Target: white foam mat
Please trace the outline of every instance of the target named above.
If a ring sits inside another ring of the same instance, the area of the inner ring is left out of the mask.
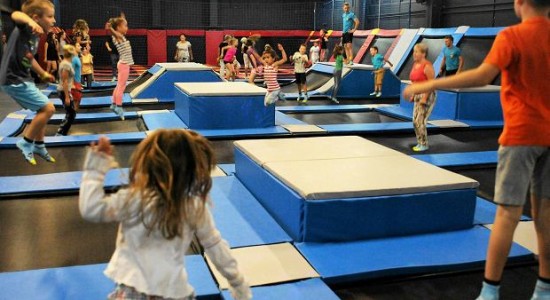
[[[327,131],[315,125],[311,125],[293,124],[290,124],[286,125],[280,125],[287,130],[292,133],[318,133],[322,134],[323,133],[327,133]]]
[[[235,96],[260,95],[266,95],[266,89],[248,83],[242,82],[204,82],[202,83],[192,82],[190,83],[175,83],[176,87],[183,91],[188,95],[193,96]]]
[[[303,279],[319,277],[319,275],[296,249],[291,243],[282,243],[276,244],[232,249],[231,252],[237,261],[239,269],[244,275],[250,286],[258,286]],[[227,281],[217,270],[208,256],[206,256],[207,262],[221,289],[229,289],[229,284]]]

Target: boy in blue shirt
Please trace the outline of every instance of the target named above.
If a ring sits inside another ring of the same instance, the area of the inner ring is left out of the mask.
[[[343,10],[344,12],[342,16],[343,21],[342,40],[342,45],[344,46],[346,58],[346,63],[351,65],[353,62],[353,49],[352,44],[353,38],[353,34],[357,29],[359,25],[359,20],[351,10],[350,12],[350,5],[347,1],[343,5]]]
[[[382,93],[382,87],[385,70],[384,65],[386,62],[393,67],[392,63],[384,58],[384,56],[377,52],[379,51],[378,46],[374,46],[370,48],[370,53],[372,57],[373,70],[374,80],[374,91],[369,95],[372,96],[381,97]]]
[[[443,51],[444,56],[441,65],[441,69],[439,73],[440,76],[450,76],[459,73],[462,69],[464,62],[463,58],[461,54],[461,50],[453,44],[454,39],[451,35],[445,36],[445,47]]]

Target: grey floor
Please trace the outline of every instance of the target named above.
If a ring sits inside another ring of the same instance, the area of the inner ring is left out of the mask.
[[[26,196],[4,199],[0,199],[0,272],[100,263],[107,262],[114,249],[116,230],[116,224],[96,224],[83,221],[79,215],[77,204],[77,195],[72,194],[66,195],[50,195]],[[482,278],[482,270],[466,270],[462,272],[450,274],[425,274],[421,276],[405,278],[384,278],[356,283],[344,286],[332,286],[333,290],[343,299],[473,299],[477,296]],[[49,150],[59,161],[53,165],[42,161],[35,167],[26,164],[18,151],[14,149],[0,149],[0,176],[43,174],[80,170],[84,153],[84,147],[53,147]],[[498,131],[476,132],[462,132],[430,134],[434,152],[446,152],[496,150]],[[529,299],[536,279],[536,265],[524,266],[508,266],[503,279],[502,299]],[[491,199],[494,182],[494,168],[456,170],[481,182],[480,195]],[[405,153],[410,153],[409,147],[414,141],[414,135],[405,134],[391,136],[373,135],[369,138]],[[215,140],[213,143],[219,163],[233,163],[232,140]],[[319,117],[327,122],[348,122],[343,120],[362,121],[377,117],[352,114],[333,114]],[[4,94],[0,92],[0,122],[8,114],[21,108]],[[132,144],[116,145],[118,160],[127,167],[126,159],[136,146]],[[312,104],[326,104],[329,102],[310,100]],[[291,100],[281,105],[296,105]],[[317,121],[314,116],[300,116]],[[86,127],[78,130],[87,131]]]

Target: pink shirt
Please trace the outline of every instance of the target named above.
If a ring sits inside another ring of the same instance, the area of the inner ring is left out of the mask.
[[[229,63],[233,62],[234,59],[237,51],[237,48],[235,47],[230,47],[232,48],[228,48],[224,57],[224,62]]]

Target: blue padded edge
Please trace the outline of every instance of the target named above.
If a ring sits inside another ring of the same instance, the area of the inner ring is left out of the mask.
[[[506,27],[479,27],[477,28],[469,27],[465,33],[465,36],[470,37],[493,37],[495,36]]]
[[[367,105],[310,105],[312,106],[306,105],[300,106],[281,106],[276,108],[277,111],[287,113],[299,113],[322,112],[362,112],[375,110],[371,106]]]
[[[299,243],[295,245],[302,254],[328,284],[339,283],[390,276],[399,276],[415,274],[452,271],[483,267],[485,260],[490,231],[482,226],[476,226],[470,229],[457,231],[420,235],[340,243]],[[533,259],[533,253],[515,243],[511,248],[509,260],[513,261]]]
[[[86,97],[82,98],[80,105],[80,107],[91,107],[106,106],[110,106],[112,102],[112,96],[103,96],[99,97]],[[123,106],[126,105],[131,105],[132,103],[132,99],[129,93],[124,93],[123,98]],[[60,99],[58,98],[53,98],[49,100],[57,107],[62,107],[62,103]]]
[[[453,28],[427,28],[420,34],[424,37],[431,36],[440,36],[451,35],[455,33],[457,29],[456,27],[451,27]]]
[[[47,89],[45,90],[41,90],[40,92],[46,96],[47,97],[48,97],[55,91]]]
[[[333,74],[335,66],[330,64],[316,63],[310,69],[311,71],[315,71],[323,73]]]
[[[158,72],[158,71],[162,69],[162,66],[157,64],[154,65],[146,71],[153,75]]]
[[[92,265],[85,265],[14,272],[0,273],[0,299],[45,299],[49,300],[68,299],[90,300],[105,299],[115,286],[113,282],[102,273],[108,264],[96,264]],[[186,267],[189,278],[189,282],[194,288],[198,299],[219,299],[220,293],[202,256],[198,255],[186,256]]]
[[[92,88],[112,88],[116,87],[117,83],[117,81],[93,81],[92,84]]]
[[[229,244],[232,248],[271,244],[285,242],[291,242],[292,240],[237,178],[233,176],[227,177],[213,177],[213,185],[210,195],[214,204],[211,210],[216,224],[222,236]]]
[[[321,97],[325,97],[327,96],[321,93],[317,90],[313,90],[307,92],[308,97],[316,97],[314,98]],[[299,95],[298,93],[285,93],[284,95],[286,100],[296,100]]]
[[[120,117],[113,112],[103,112],[101,113],[77,113],[75,120],[75,122],[94,122],[113,121],[120,120]],[[59,123],[65,118],[65,114],[54,114],[50,120],[50,123]],[[140,117],[136,111],[131,111],[129,112],[125,112],[124,115],[125,119],[136,119]],[[29,122],[33,119],[35,115],[26,117],[26,121]]]
[[[398,105],[393,105],[395,106],[387,106],[376,108],[375,111],[376,111],[389,116],[400,118],[408,120],[412,120],[412,110],[407,108],[404,108]]]
[[[23,126],[25,118],[19,118],[11,117],[8,115],[5,119],[0,122],[0,140],[5,137],[8,137],[14,135],[18,132],[20,131]],[[22,111],[20,112],[15,112],[15,113],[23,115],[29,115]]]
[[[224,171],[227,175],[228,176],[234,176],[236,171],[235,168],[235,164],[218,164],[218,167]]]
[[[226,138],[254,136],[263,136],[286,135],[291,135],[288,131],[278,125],[273,127],[261,128],[252,128],[230,129],[195,129],[191,128],[205,137],[210,138]]]
[[[479,120],[466,120],[458,119],[457,121],[461,122],[466,124],[472,128],[477,129],[485,129],[498,128],[502,128],[504,124],[503,120],[491,120],[487,121]]]
[[[57,192],[78,191],[80,187],[82,175],[82,171],[74,171],[72,172],[55,173],[23,176],[8,176],[0,177],[0,196],[4,196],[18,194],[38,194],[48,192]],[[127,168],[110,170],[106,175],[104,182],[106,188],[110,188],[128,184],[128,177],[129,171]]]
[[[497,207],[498,206],[494,203],[479,197],[476,197],[476,208],[474,216],[474,225],[481,225],[492,224],[494,223]],[[520,221],[528,221],[533,220],[527,216],[522,215]]]
[[[321,128],[324,129],[330,133],[363,132],[409,132],[414,130],[412,122],[388,122],[384,123],[368,123],[346,124],[321,125],[317,125]],[[437,128],[434,126],[429,124],[426,128]]]
[[[441,167],[462,166],[466,166],[484,164],[496,164],[498,159],[497,151],[483,151],[479,152],[472,152],[454,153],[434,154],[412,155],[411,156],[422,161]]]
[[[278,125],[290,125],[288,124],[297,125],[301,125],[308,124],[308,123],[301,121],[285,114],[277,111],[275,113],[275,124]]]
[[[291,299],[310,300],[333,300],[340,299],[321,279],[316,278],[290,283],[285,283],[267,286],[252,287],[253,299],[258,300],[286,299],[291,300]],[[234,299],[227,290],[222,292],[223,299],[229,300],[230,299]]]
[[[93,141],[97,141],[100,136],[106,136],[110,139],[112,143],[136,143],[142,141],[146,136],[146,132],[130,132],[128,133],[115,133],[103,134],[85,135],[63,136],[49,136],[45,137],[45,141],[48,146],[53,146],[78,145],[89,145]],[[16,148],[15,143],[22,138],[18,137],[10,137],[4,139],[0,141],[0,148]]]
[[[163,128],[183,128],[187,129],[188,127],[176,114],[174,111],[167,112],[159,113],[152,113],[142,114],[142,118],[148,130],[153,130]]]

